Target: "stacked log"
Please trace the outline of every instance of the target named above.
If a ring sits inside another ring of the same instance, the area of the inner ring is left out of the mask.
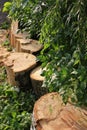
[[[22,39],[27,37],[29,35],[26,33],[20,33],[22,32],[17,33],[17,30],[16,32],[12,32],[11,34],[12,38],[11,36],[12,41],[11,44],[15,49],[16,45],[16,39]]]
[[[19,52],[24,52],[33,54],[37,54],[43,47],[43,45],[39,43],[39,41],[31,39],[17,39],[16,42],[16,51]]]
[[[30,85],[29,75],[29,71],[36,66],[36,57],[34,55],[26,53],[19,53],[15,52],[17,53],[12,53],[8,56],[4,62],[4,64],[6,68],[8,80],[8,83],[14,86],[18,86],[18,87],[26,89],[26,87],[30,87],[28,86],[32,87]]]
[[[79,108],[73,105],[68,103],[67,105],[63,104],[62,99],[58,93],[54,92],[52,93],[50,93],[43,96],[38,100],[36,102],[34,106],[33,115],[34,113],[34,120],[35,122],[31,123],[34,125],[35,124],[36,129],[39,130],[87,130],[87,110],[82,108]]]
[[[19,39],[26,39],[27,36],[28,38],[28,33],[24,32],[23,33],[19,32],[20,33],[15,32],[17,33],[13,33],[13,42],[15,49],[16,47],[16,40]]]
[[[13,41],[14,37],[14,33],[16,33],[18,29],[18,21],[14,21],[14,19],[11,24],[10,33],[10,42],[12,47],[14,47],[14,39]]]
[[[45,77],[41,76],[42,70],[41,66],[39,66],[32,70],[31,74],[30,72],[30,77],[32,85],[34,92],[37,96],[38,97],[39,97],[47,93],[47,89],[46,88],[42,86],[44,79],[44,78]]]

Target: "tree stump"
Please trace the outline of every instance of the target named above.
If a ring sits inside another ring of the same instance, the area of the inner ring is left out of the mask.
[[[13,34],[17,32],[18,28],[18,21],[17,20],[15,21],[13,20],[11,24],[10,35],[10,40],[11,46],[15,47],[14,46]]]
[[[16,46],[16,50],[18,51],[25,52],[29,53],[34,54],[38,53],[43,47],[43,45],[39,43],[39,41],[31,39],[17,39]]]
[[[22,43],[26,43],[27,45],[27,39],[22,38],[24,39],[17,38],[16,40],[16,44],[15,51],[17,52],[21,52],[21,45]]]
[[[54,92],[53,93],[49,93],[43,96],[38,100],[36,102],[34,106],[33,114],[34,118],[34,122],[32,124],[35,128],[34,124],[36,124],[36,129],[39,130],[87,130],[87,110],[82,108],[80,108],[68,103],[67,105],[63,104],[62,99],[58,93]]]
[[[28,35],[26,32],[20,33],[22,32],[19,33],[14,33],[13,36],[13,43],[15,48],[16,46],[16,39],[23,39],[24,38],[25,40]]]
[[[16,45],[16,39],[21,39],[26,38],[28,34],[23,33],[19,32],[21,33],[17,33],[17,31],[12,31],[11,34],[11,44],[15,49]]]
[[[26,89],[27,88],[32,87],[30,86],[29,71],[36,66],[36,57],[34,55],[25,53],[11,53],[6,59],[4,62],[6,68],[9,85],[10,84],[14,86],[18,86],[18,87]]]
[[[42,95],[47,93],[47,89],[46,88],[42,86],[44,79],[44,78],[42,75],[41,77],[42,69],[40,65],[39,67],[37,67],[33,70],[32,71],[30,74],[30,77],[33,89],[34,89],[34,92],[38,98],[39,97],[42,96]]]

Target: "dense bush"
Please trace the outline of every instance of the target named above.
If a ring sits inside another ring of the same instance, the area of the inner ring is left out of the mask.
[[[51,0],[47,1],[49,0],[44,1],[44,0],[39,1],[41,0],[25,0],[27,1],[23,0],[12,0],[12,2],[7,2],[5,3],[3,11],[7,11],[9,12],[9,16],[10,18],[15,20],[16,18],[19,22],[19,28],[23,31],[28,31],[30,35],[30,38],[38,39],[40,34],[41,26],[42,28],[43,22],[44,21],[46,14],[47,16],[47,12],[54,2]]]
[[[87,97],[86,99],[87,93],[87,12],[87,0],[54,0],[56,1],[50,0],[46,0],[44,3],[44,0],[40,1],[41,0],[33,0],[35,1],[29,0],[20,0],[15,2],[14,0],[13,0],[10,9],[9,15],[14,19],[18,19],[20,23],[20,27],[25,30],[28,30],[31,38],[39,38],[40,35],[40,42],[44,44],[44,47],[39,58],[42,63],[42,66],[47,68],[44,70],[43,74],[46,78],[46,79],[43,85],[44,85],[48,88],[50,92],[53,91],[58,91],[62,96],[65,103],[70,99],[75,103],[79,104],[80,105],[86,105],[87,107]]]
[[[46,78],[44,85],[49,87],[49,91],[58,91],[63,97],[64,102],[67,102],[69,98],[75,103],[76,103],[80,105],[85,105],[87,106],[87,60],[87,13],[87,3],[86,5],[87,0],[71,0],[73,1],[68,0],[64,1],[65,0],[58,0],[55,5],[47,16],[44,23],[41,32],[40,42],[44,43],[44,48],[40,57],[40,58],[43,63],[43,67],[47,66],[46,67],[46,71],[44,71],[44,74]]]
[[[3,67],[0,67],[0,130],[29,130],[30,128],[31,121],[31,117],[33,106],[35,101],[35,97],[29,92],[25,92],[27,93],[21,91],[16,87],[11,86],[6,83],[5,81],[6,77],[5,70]]]

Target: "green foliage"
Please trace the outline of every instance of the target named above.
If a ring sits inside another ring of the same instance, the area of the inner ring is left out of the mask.
[[[7,21],[6,21],[2,23],[0,27],[0,29],[8,29],[10,27],[10,23]]]
[[[12,5],[12,3],[11,2],[7,2],[4,4],[3,11],[4,12],[8,12],[10,9]]]
[[[6,77],[5,68],[4,67],[0,67],[0,84],[4,84],[2,83],[5,82]]]
[[[26,93],[19,90],[19,88],[15,87],[13,87],[9,85],[5,82],[6,77],[5,74],[5,69],[2,67],[0,67],[0,72],[3,72],[1,73],[0,74],[0,130],[28,130],[30,127],[31,119],[31,115],[33,107],[34,101],[35,103],[35,98],[30,92],[26,92]],[[3,79],[2,77],[3,75]],[[2,84],[1,82],[2,80]]]
[[[16,18],[19,22],[19,28],[23,30],[24,31],[28,31],[30,35],[30,38],[38,39],[40,34],[40,31],[42,27],[43,23],[44,20],[46,15],[47,15],[47,12],[54,2],[51,0],[47,1],[49,0],[43,1],[45,0],[39,1],[41,0],[32,0],[34,1],[30,0],[12,0],[11,4],[8,4],[8,1],[7,4],[4,5],[4,9],[2,9],[9,12],[9,18],[13,19],[15,20]]]
[[[8,39],[6,40],[2,43],[2,46],[6,47],[8,51],[12,51],[12,48],[10,44],[10,41]]]
[[[47,86],[50,92],[51,91],[58,91],[62,96],[65,103],[70,99],[76,104],[80,105],[84,105],[87,106],[87,57],[87,13],[86,15],[87,9],[86,0],[71,0],[73,1],[68,0],[64,1],[65,0],[57,0],[55,4],[51,9],[45,19],[41,32],[40,41],[44,44],[44,48],[41,53],[41,56],[39,57],[43,64],[41,65],[47,69],[43,71],[43,75],[47,78],[46,79],[43,85]]]
[[[5,46],[9,46],[10,44],[9,40],[5,40],[2,45]]]
[[[43,85],[44,85],[48,88],[50,92],[54,91],[58,91],[62,96],[65,103],[70,99],[76,104],[80,105],[84,105],[87,106],[87,98],[86,100],[87,92],[87,12],[87,0],[54,0],[56,1],[50,0],[46,0],[44,3],[44,0],[25,0],[12,0],[12,1],[9,12],[9,17],[12,19],[18,19],[20,28],[21,29],[29,32],[31,38],[36,38],[38,39],[40,35],[40,42],[44,44],[44,47],[39,58],[42,63],[42,67],[47,69],[43,71],[43,75],[44,75],[46,79]]]

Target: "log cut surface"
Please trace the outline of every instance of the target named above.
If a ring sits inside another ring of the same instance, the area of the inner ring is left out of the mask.
[[[29,70],[34,66],[36,65],[36,57],[34,55],[25,53],[11,53],[6,59],[4,63],[5,63],[6,66],[10,67],[13,71],[15,73],[23,72],[24,71]]]
[[[41,77],[42,70],[41,66],[36,67],[30,74],[30,77],[32,85],[33,88],[35,93],[37,96],[37,97],[41,97],[43,95],[47,93],[47,88],[42,86],[43,82],[45,78],[42,76]]]
[[[25,39],[25,41],[22,40],[24,39],[20,40],[21,46],[21,51],[32,53],[34,53],[40,51],[43,47],[43,45],[39,43],[39,41],[31,39]]]
[[[53,92],[55,93],[50,93],[43,96],[38,100],[37,101],[34,106],[34,111],[33,109],[34,117],[36,122],[36,126],[37,130],[87,130],[87,110],[85,109],[79,108],[73,105],[68,103],[67,105],[64,105],[61,98],[58,94],[58,93]]]
[[[17,33],[17,29],[16,31],[11,31],[11,46],[12,44],[15,48],[16,46],[16,39],[22,39],[27,37],[28,35],[26,32],[22,33],[21,32]]]
[[[44,77],[42,75],[41,77],[42,69],[40,65],[39,67],[35,68],[31,73],[30,75],[31,79],[40,81],[44,81]]]

